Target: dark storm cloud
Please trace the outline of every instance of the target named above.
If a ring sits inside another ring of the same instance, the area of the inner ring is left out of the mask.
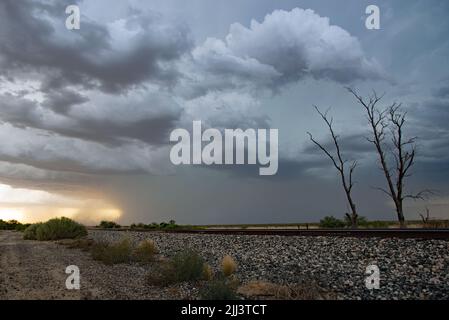
[[[52,90],[73,84],[88,88],[96,87],[108,92],[121,91],[150,79],[156,82],[170,83],[177,79],[177,71],[168,64],[189,50],[192,45],[187,27],[172,22],[168,23],[157,15],[142,15],[135,13],[127,20],[117,22],[116,25],[101,25],[83,17],[81,29],[74,32],[65,29],[65,7],[70,1],[52,3],[51,5],[40,1],[13,1],[7,0],[0,3],[0,59],[1,73],[13,79],[18,72],[35,72],[44,77],[42,87],[43,91]],[[116,44],[112,38],[116,36],[126,37],[123,43]]]
[[[158,101],[142,104],[130,101],[132,105],[122,106],[118,105],[110,106],[105,105],[101,108],[97,105],[88,105],[77,114],[70,113],[72,106],[90,101],[87,97],[72,91],[65,89],[61,91],[53,91],[46,95],[46,99],[40,104],[36,101],[19,97],[6,93],[0,96],[0,119],[16,126],[40,129],[64,136],[99,142],[110,145],[126,144],[131,138],[155,145],[167,144],[169,133],[175,126],[181,114],[179,109],[168,104],[173,102]],[[123,113],[124,108],[130,109],[134,107],[135,115],[129,120],[126,116],[112,118],[111,112],[115,109]],[[88,113],[97,112],[100,116],[93,117]],[[144,112],[148,108],[152,108],[155,112]]]
[[[393,36],[398,29],[401,36],[407,33],[408,17],[393,15],[398,27],[386,24],[381,31],[367,31],[359,17],[365,13],[353,2],[349,11],[319,10],[330,6],[319,1],[309,1],[314,10],[293,9],[298,3],[279,4],[273,0],[269,9],[259,1],[248,1],[244,15],[239,15],[234,4],[223,3],[228,9],[231,21],[216,19],[218,10],[192,14],[195,24],[210,39],[198,38],[194,44],[187,26],[140,7],[158,9],[154,2],[134,3],[135,9],[117,13],[105,12],[113,5],[106,1],[100,6],[80,2],[82,17],[81,30],[69,31],[65,28],[65,6],[76,1],[17,1],[5,0],[0,3],[0,131],[0,181],[16,186],[55,191],[77,189],[117,189],[115,197],[126,213],[123,221],[132,222],[137,217],[148,223],[150,213],[162,219],[177,218],[186,223],[231,222],[319,220],[313,213],[341,215],[344,211],[345,202],[333,164],[306,137],[304,130],[313,131],[329,147],[325,127],[303,109],[293,114],[287,104],[301,105],[314,103],[347,104],[336,88],[348,83],[363,83],[374,88],[377,80],[386,78],[384,70],[377,58],[394,73],[398,61],[409,67],[431,59],[415,56],[415,50],[426,53],[433,45],[421,46],[414,38],[418,30],[409,33],[412,45],[402,48],[383,41],[401,42]],[[279,171],[275,177],[259,177],[257,166],[176,167],[187,175],[157,176],[174,172],[168,157],[168,134],[174,127],[191,128],[192,120],[203,120],[204,127],[231,128],[279,128],[281,134],[300,138],[293,151],[280,141]],[[410,134],[422,137],[414,187],[431,187],[434,180],[447,190],[448,138],[445,103],[448,88],[440,87],[422,109],[410,110]],[[383,186],[382,171],[375,170],[376,158],[371,145],[359,131],[364,120],[362,113],[355,127],[352,111],[339,108],[343,125],[340,139],[345,158],[361,160],[355,175],[359,183],[355,192],[362,212],[384,217],[391,209],[383,194],[374,192],[370,186]],[[210,24],[220,25],[224,33],[213,33]],[[423,92],[417,92],[417,101],[423,101]],[[423,76],[422,83],[431,81]],[[316,87],[305,82],[317,82]]]
[[[444,98],[449,98],[449,85],[442,87],[437,90],[436,91],[435,93],[437,97]]]
[[[90,100],[87,97],[75,91],[67,89],[61,89],[57,90],[53,90],[46,92],[45,97],[45,101],[41,104],[46,108],[48,108],[52,110],[57,113],[67,114],[71,107],[75,105],[84,103]]]
[[[431,126],[432,130],[435,132],[436,129],[440,129],[445,131],[449,131],[449,99],[440,99],[434,98],[423,102],[413,109],[413,119],[422,126]]]

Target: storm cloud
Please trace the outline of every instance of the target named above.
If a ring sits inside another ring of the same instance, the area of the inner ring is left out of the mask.
[[[225,3],[229,17],[220,21],[218,10],[209,9],[201,15],[188,8],[178,16],[158,2],[121,1],[118,5],[127,9],[107,12],[84,1],[74,2],[81,7],[81,30],[66,30],[64,8],[75,1],[18,1],[4,0],[0,4],[0,183],[14,187],[48,191],[56,194],[101,195],[110,199],[126,213],[122,221],[174,218],[186,223],[211,222],[242,222],[241,214],[248,213],[255,222],[298,220],[313,220],[313,214],[341,213],[345,210],[344,203],[333,190],[339,188],[332,166],[307,139],[306,131],[312,131],[329,147],[329,138],[323,125],[313,112],[312,104],[331,106],[346,158],[360,160],[359,176],[365,183],[360,188],[361,209],[377,217],[372,204],[381,202],[382,218],[388,217],[389,203],[379,195],[374,196],[370,186],[382,184],[381,175],[374,174],[377,165],[374,151],[364,137],[369,135],[362,112],[343,87],[352,84],[368,95],[374,87],[386,91],[385,105],[395,100],[403,101],[410,120],[407,134],[420,137],[416,186],[436,183],[444,196],[449,190],[443,182],[425,178],[432,176],[449,177],[446,161],[448,152],[448,82],[436,85],[433,72],[424,73],[415,61],[442,64],[446,53],[447,34],[443,32],[428,46],[438,48],[432,59],[412,42],[398,36],[405,34],[416,34],[407,14],[388,4],[381,6],[397,19],[385,17],[386,31],[360,31],[360,17],[365,11],[341,10],[327,17],[326,1],[311,2],[302,9],[295,5],[252,1],[247,6],[253,10],[239,14]],[[168,136],[174,128],[190,129],[194,120],[201,120],[205,127],[226,128],[279,128],[279,176],[264,179],[254,175],[251,167],[207,167],[181,168],[173,166],[168,157],[170,146]],[[337,203],[322,205],[315,195],[321,192]],[[388,49],[400,43],[409,54],[401,58],[398,52]],[[413,69],[408,79],[401,81],[404,64]],[[439,79],[447,79],[447,74],[438,74]],[[214,32],[216,25],[226,32]],[[229,199],[237,199],[229,208]],[[431,14],[422,9],[419,14]],[[298,211],[309,213],[297,216]],[[351,8],[359,8],[357,1]]]

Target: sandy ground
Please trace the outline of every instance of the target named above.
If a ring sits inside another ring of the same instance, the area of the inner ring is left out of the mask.
[[[0,299],[81,299],[84,292],[80,290],[67,290],[65,286],[65,282],[68,275],[64,273],[67,266],[66,262],[55,255],[56,244],[48,242],[28,241],[23,241],[21,233],[8,231],[0,231]]]
[[[78,249],[69,249],[57,243],[23,240],[21,233],[10,231],[0,231],[0,300],[35,299],[149,299],[177,299],[184,298],[182,287],[169,288],[158,288],[152,287],[145,283],[145,274],[151,270],[151,266],[130,265],[126,264],[110,266],[106,266],[99,262],[92,260],[89,254]],[[81,271],[81,290],[67,290],[65,283],[68,276],[65,272],[68,265],[77,265]]]

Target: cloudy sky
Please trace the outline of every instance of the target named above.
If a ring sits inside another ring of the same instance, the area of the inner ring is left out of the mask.
[[[406,218],[413,219],[428,206],[433,217],[449,218],[449,5],[445,0],[361,1],[280,0],[188,0],[114,1],[114,6],[108,0],[62,1],[1,0],[0,10],[0,219],[16,218],[31,222],[63,214],[92,224],[100,219],[115,219],[121,223],[162,221],[172,219],[187,224],[300,222],[317,221],[325,215],[343,216],[348,209],[338,178],[330,163],[308,140],[307,130],[324,143],[330,139],[312,104],[331,111],[346,159],[358,159],[354,197],[360,214],[371,219],[395,219],[394,209],[388,198],[374,188],[385,185],[375,154],[365,139],[368,133],[363,111],[344,87],[350,86],[366,97],[374,90],[385,94],[382,105],[401,101],[408,117],[406,135],[419,137],[417,163],[406,185],[410,193],[426,187],[439,191],[429,200],[406,203]],[[258,176],[258,166],[175,166],[169,161],[170,133],[175,128],[192,128],[192,120],[201,120],[205,126],[213,128],[275,128],[279,130],[279,170],[275,176]],[[81,29],[67,31],[65,7],[77,3],[81,12]],[[380,30],[367,30],[365,9],[370,3],[380,7]]]

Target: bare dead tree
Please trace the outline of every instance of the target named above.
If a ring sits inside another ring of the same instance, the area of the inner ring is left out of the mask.
[[[427,226],[430,220],[430,211],[428,207],[426,207],[426,215],[420,214],[420,216],[425,227],[426,226]]]
[[[357,94],[355,90],[347,88],[365,110],[372,134],[372,136],[366,139],[374,145],[378,155],[382,170],[386,179],[388,188],[376,188],[389,196],[394,203],[398,219],[401,227],[405,227],[405,221],[403,207],[403,201],[406,199],[423,199],[432,191],[428,190],[424,190],[414,194],[405,194],[404,189],[405,179],[411,175],[410,170],[415,163],[416,149],[415,141],[416,137],[405,139],[403,129],[406,122],[406,112],[401,111],[401,104],[394,103],[384,109],[378,109],[378,103],[384,96],[378,96],[375,91],[366,99]],[[389,165],[387,157],[387,151],[394,160],[394,165]],[[386,142],[387,134],[389,129],[391,136],[391,143]]]
[[[354,185],[353,177],[353,173],[358,163],[355,161],[348,165],[348,161],[342,158],[340,145],[338,140],[339,136],[335,134],[333,127],[333,118],[328,119],[327,112],[323,113],[317,108],[319,107],[314,106],[315,109],[321,117],[326,124],[330,132],[335,149],[335,154],[333,154],[321,144],[315,140],[310,132],[306,132],[309,136],[311,141],[322,150],[325,154],[332,162],[334,166],[337,170],[340,176],[343,188],[348,202],[351,209],[351,213],[346,213],[347,218],[351,221],[351,228],[357,228],[358,216],[355,204],[352,198],[351,192]]]

